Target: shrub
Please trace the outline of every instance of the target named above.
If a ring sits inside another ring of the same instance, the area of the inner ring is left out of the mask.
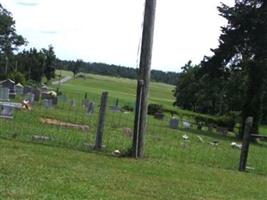
[[[148,107],[148,114],[151,115],[155,115],[157,113],[162,113],[163,111],[163,106],[159,104],[149,104]]]
[[[124,105],[122,108],[122,110],[132,112],[134,111],[134,108],[133,107],[128,105]]]

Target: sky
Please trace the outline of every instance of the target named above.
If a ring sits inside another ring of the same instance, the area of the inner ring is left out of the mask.
[[[58,58],[68,60],[72,60],[81,59],[88,62],[102,62],[110,64],[115,64],[134,68],[138,67],[138,58],[139,58],[145,0],[1,0],[2,5],[13,14],[16,24],[17,32],[25,37],[28,42],[27,48],[36,47],[37,49],[46,48],[50,45],[52,45]],[[152,69],[167,71],[179,72],[181,67],[191,59],[195,65],[199,63],[205,55],[209,56],[212,55],[210,49],[218,47],[218,41],[221,31],[221,26],[225,26],[227,22],[218,13],[217,7],[222,2],[228,5],[233,5],[235,0],[194,0],[190,1],[182,0],[157,0],[156,18],[155,25],[154,40],[152,62]]]

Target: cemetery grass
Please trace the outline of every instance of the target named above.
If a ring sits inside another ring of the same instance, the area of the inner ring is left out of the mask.
[[[266,199],[266,185],[267,183],[266,176],[258,175],[251,173],[241,173],[234,170],[229,170],[213,166],[205,166],[188,162],[188,163],[180,162],[174,159],[169,159],[148,157],[142,160],[137,160],[126,158],[116,158],[106,154],[90,153],[75,151],[68,149],[51,147],[38,144],[25,143],[14,141],[9,141],[0,139],[1,152],[0,169],[0,199],[204,199]]]
[[[146,139],[145,159],[137,160],[126,157],[113,157],[111,152],[117,149],[126,154],[131,146],[131,139],[122,132],[124,128],[133,126],[133,114],[107,112],[104,140],[106,147],[102,152],[95,152],[84,143],[94,144],[98,115],[97,111],[94,115],[87,115],[80,103],[86,91],[88,94],[88,98],[98,103],[100,93],[105,90],[109,91],[111,105],[118,97],[121,105],[134,103],[135,81],[95,75],[87,75],[86,79],[76,79],[63,84],[61,89],[66,95],[76,99],[80,106],[73,108],[67,103],[62,103],[55,109],[46,109],[39,105],[34,106],[33,112],[15,112],[13,120],[0,120],[0,199],[204,199],[266,199],[267,193],[266,189],[267,161],[266,157],[267,147],[266,143],[252,144],[250,150],[248,164],[251,168],[245,173],[237,172],[239,160],[240,151],[230,147],[230,143],[236,141],[233,133],[226,137],[214,132],[208,132],[205,128],[201,131],[194,128],[187,131],[181,127],[177,130],[169,128],[167,119],[160,121],[150,116]],[[171,86],[158,83],[151,83],[151,101],[171,106]],[[71,129],[44,124],[40,121],[40,117],[56,119],[77,124],[84,124],[89,125],[89,133]],[[52,140],[40,142],[31,140],[33,135],[47,135]],[[182,137],[186,133],[189,137],[189,141],[184,141]],[[214,141],[220,141],[218,146],[212,145]],[[198,135],[205,141],[200,142]],[[266,131],[266,126],[261,128]]]

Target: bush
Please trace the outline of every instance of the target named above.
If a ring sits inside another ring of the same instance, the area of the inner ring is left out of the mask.
[[[124,105],[122,108],[122,110],[132,112],[134,111],[134,108],[133,107],[128,105]]]
[[[208,126],[210,124],[216,125],[216,126],[228,128],[229,131],[233,131],[234,128],[236,123],[239,121],[239,113],[237,112],[230,112],[222,116],[216,118],[205,116],[203,116],[199,115],[195,116],[195,120],[197,124],[202,124]]]
[[[163,106],[159,104],[149,104],[148,107],[148,114],[151,115],[155,115],[157,113],[162,113],[163,111]]]

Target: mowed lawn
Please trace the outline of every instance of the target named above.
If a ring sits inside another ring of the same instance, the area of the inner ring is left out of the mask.
[[[210,167],[204,167],[200,165],[192,164],[180,164],[173,160],[166,161],[166,160],[147,158],[141,160],[137,160],[126,158],[116,158],[111,156],[94,153],[86,153],[65,149],[48,147],[43,145],[23,143],[3,140],[0,139],[1,158],[0,163],[0,199],[108,199],[188,199],[203,200],[212,199],[216,200],[225,199],[242,200],[246,199],[251,200],[266,199],[267,192],[266,188],[267,182],[267,177],[248,173],[241,173],[236,171]]]
[[[155,199],[218,200],[222,199],[231,200],[267,199],[267,143],[251,144],[248,164],[251,169],[244,173],[237,172],[238,166],[240,151],[230,147],[230,143],[235,140],[233,136],[225,137],[214,132],[191,130],[186,133],[184,129],[174,130],[169,129],[167,125],[150,117],[150,121],[154,127],[150,126],[146,138],[145,158],[138,160],[125,157],[120,158],[112,156],[111,152],[116,147],[124,143],[121,141],[127,139],[127,144],[131,143],[121,132],[121,127],[117,128],[106,126],[104,139],[107,143],[107,149],[102,152],[83,152],[72,149],[42,144],[35,144],[27,140],[11,139],[0,139],[0,199],[116,199]],[[88,98],[98,100],[102,91],[108,91],[112,102],[118,97],[120,105],[134,102],[136,81],[132,80],[94,75],[87,75],[86,79],[75,79],[62,85],[61,90],[69,96],[81,100],[87,91]],[[175,86],[158,83],[151,83],[150,102],[163,104],[165,108],[172,108],[173,97],[171,91]],[[37,123],[38,119],[33,119],[40,114],[34,112],[25,114],[17,113],[21,121],[16,126],[16,131],[20,131],[19,125],[22,124],[21,131],[27,136],[27,126],[34,127],[31,132],[43,130]],[[54,115],[59,117],[72,116],[74,111],[59,109],[55,114],[51,109],[46,115]],[[5,121],[1,121],[0,128],[8,130],[12,135],[12,124],[6,125]],[[182,137],[185,133],[190,137],[189,142],[184,142]],[[130,125],[133,118],[133,112],[126,118]],[[210,145],[215,140],[220,141],[218,146]],[[108,116],[116,120],[118,113]],[[59,133],[64,135],[64,129],[58,129]],[[197,136],[201,137],[205,142],[201,142]],[[67,136],[74,133],[66,131]],[[82,114],[77,112],[77,119]],[[49,128],[49,132],[56,130]],[[266,131],[266,126],[261,128]],[[94,135],[91,135],[92,141],[93,141]],[[82,120],[87,119],[83,116]]]

